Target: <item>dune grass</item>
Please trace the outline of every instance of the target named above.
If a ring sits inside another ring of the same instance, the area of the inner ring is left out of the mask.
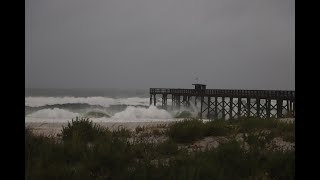
[[[277,119],[268,119],[256,118],[245,118],[226,120],[221,119],[213,120],[208,122],[204,122],[198,119],[194,118],[186,119],[182,121],[176,122],[169,126],[166,133],[170,138],[176,142],[183,143],[190,143],[207,136],[230,136],[235,135],[241,133],[253,133],[268,134],[272,138],[279,136],[283,137],[291,142],[294,142],[294,132],[295,128],[294,123],[282,122]],[[269,133],[265,133],[265,131],[269,131]]]
[[[156,143],[137,138],[132,142],[127,139],[134,138],[131,131],[121,127],[112,131],[108,129],[94,124],[89,119],[76,119],[63,128],[60,136],[61,140],[57,141],[57,137],[35,136],[29,129],[25,129],[25,179],[80,179],[162,179],[243,179],[247,180],[254,179],[295,179],[295,151],[268,150],[265,146],[267,141],[260,136],[267,136],[266,129],[274,136],[294,133],[294,124],[283,124],[273,120],[269,122],[251,119],[243,119],[226,121],[220,120],[211,121],[205,123],[197,119],[189,119],[169,125],[165,134],[169,137],[166,141]],[[180,144],[190,143],[207,136],[230,136],[230,141],[223,143],[216,148],[190,152]],[[252,147],[247,150],[242,147],[242,143],[231,137],[238,133],[246,133],[245,140]]]
[[[166,133],[173,141],[177,142],[186,143],[194,141],[203,137],[204,135],[204,126],[202,121],[198,119],[192,118],[194,119],[186,119],[182,121],[177,122],[173,124],[167,129]]]

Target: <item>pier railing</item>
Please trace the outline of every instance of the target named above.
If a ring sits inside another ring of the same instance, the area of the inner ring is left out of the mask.
[[[272,98],[279,99],[277,98],[290,99],[294,99],[295,97],[295,91],[272,90],[239,90],[219,89],[207,89],[203,90],[189,89],[179,89],[159,88],[150,88],[150,94],[177,94],[195,96],[212,96],[229,97],[258,98]]]

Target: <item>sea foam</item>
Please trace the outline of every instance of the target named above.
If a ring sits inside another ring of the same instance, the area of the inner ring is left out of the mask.
[[[54,109],[43,109],[35,112],[28,115],[27,116],[27,117],[32,118],[46,118],[53,119],[70,118],[74,118],[80,115],[77,113],[71,112],[67,110],[56,108],[52,108]]]
[[[115,119],[116,119],[128,121],[132,120],[134,121],[138,119],[171,119],[172,117],[172,115],[168,112],[166,110],[160,109],[154,106],[149,106],[149,108],[137,107],[133,107],[129,106],[123,111],[119,112],[115,114],[110,118]]]

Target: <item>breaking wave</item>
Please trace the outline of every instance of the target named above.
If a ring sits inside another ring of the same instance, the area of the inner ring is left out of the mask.
[[[128,107],[123,111],[117,113],[112,116],[112,119],[127,120],[131,121],[130,120],[134,121],[138,119],[171,119],[172,117],[172,115],[168,112],[162,109],[158,109],[158,108],[154,106],[150,106],[149,108],[135,107],[130,107],[132,106]]]
[[[52,108],[54,109],[43,109],[32,113],[27,115],[27,117],[32,118],[48,118],[53,119],[70,118],[74,118],[80,115],[81,114],[72,112],[62,109],[56,108]]]
[[[55,108],[51,109],[42,109],[27,115],[26,118],[29,122],[30,119],[51,119],[70,120],[76,117],[88,117],[92,119],[99,119],[109,121],[138,121],[143,120],[141,121],[148,120],[165,120],[173,118],[171,114],[165,110],[159,109],[155,106],[151,106],[147,108],[143,107],[128,106],[126,109],[120,112],[116,113],[111,117],[108,113],[100,110],[90,110],[83,114],[79,113],[72,112],[64,109]]]
[[[110,116],[108,113],[101,110],[97,110],[99,109],[95,110],[91,110],[87,112],[84,116],[84,117],[91,118],[100,118],[104,117],[109,118]]]

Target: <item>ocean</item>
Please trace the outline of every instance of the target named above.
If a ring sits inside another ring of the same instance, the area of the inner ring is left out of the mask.
[[[168,106],[167,110],[161,109],[161,96],[157,97],[157,106],[149,105],[150,102],[149,89],[142,90],[134,89],[25,89],[25,122],[28,123],[40,122],[47,123],[65,123],[77,117],[84,117],[88,118],[94,122],[143,122],[166,121],[178,120],[174,118],[174,117],[183,111],[189,111],[195,118],[200,110],[199,103],[196,107],[192,102],[190,108],[181,107],[178,109],[174,109],[170,108],[171,103],[171,99],[168,99]],[[275,109],[270,112],[276,115],[276,111]],[[277,102],[273,101],[270,103],[274,106]],[[227,112],[230,107],[226,107]],[[237,109],[233,112],[237,114]],[[229,101],[227,97],[225,101]],[[221,112],[219,112],[219,116],[221,116]],[[226,119],[229,118],[227,114]]]
[[[159,107],[149,106],[150,101],[149,96],[149,89],[144,90],[130,89],[25,89],[25,123],[33,122],[62,123],[70,121],[77,117],[86,117],[95,122],[121,122],[126,121],[130,122],[157,121],[173,120],[174,115],[179,112],[177,110],[169,111],[164,110]],[[161,104],[161,100],[160,97],[157,101]]]

